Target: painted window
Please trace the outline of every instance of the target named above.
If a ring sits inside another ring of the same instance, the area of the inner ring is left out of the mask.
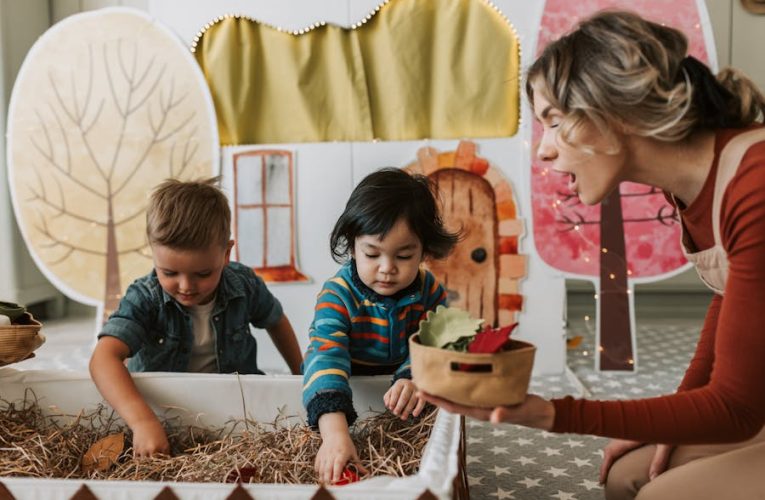
[[[234,236],[237,242],[235,254],[238,261],[253,268],[264,280],[272,282],[297,281],[307,281],[307,277],[298,271],[295,256],[295,213],[293,179],[293,156],[291,152],[280,150],[255,150],[235,154],[233,159],[234,189]]]

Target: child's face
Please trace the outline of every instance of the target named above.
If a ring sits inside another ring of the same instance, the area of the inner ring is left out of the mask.
[[[356,238],[354,243],[353,254],[356,264],[358,274],[364,284],[377,293],[384,296],[390,296],[410,285],[415,279],[418,273],[423,254],[422,244],[417,236],[412,232],[404,219],[400,219],[382,239],[377,235],[363,235]]]
[[[161,287],[178,302],[185,307],[207,304],[214,296],[224,267],[228,264],[233,241],[230,241],[226,249],[215,243],[204,250],[181,250],[161,245],[152,245],[154,264]]]
[[[564,117],[562,112],[550,104],[543,94],[540,84],[535,84],[533,99],[534,115],[543,126],[543,133],[536,152],[538,158],[543,161],[550,162],[552,169],[569,177],[568,189],[578,195],[583,204],[592,205],[600,202],[625,179],[626,169],[626,149],[612,139],[605,137],[591,124],[585,124],[570,138],[576,144],[567,144],[558,135],[559,125]],[[583,151],[582,146],[591,147],[595,152]],[[615,149],[615,154],[603,152]]]

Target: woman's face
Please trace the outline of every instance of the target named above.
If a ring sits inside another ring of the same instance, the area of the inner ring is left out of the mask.
[[[543,94],[539,85],[534,85],[533,105],[535,118],[540,122],[543,128],[543,134],[536,151],[537,158],[550,163],[553,170],[569,176],[568,188],[579,196],[581,202],[587,205],[593,205],[603,200],[623,180],[626,162],[625,147],[614,138],[604,137],[593,124],[586,123],[579,127],[570,138],[573,144],[566,144],[559,136],[559,126],[564,116],[562,112],[550,104]],[[616,150],[616,153],[604,152]]]

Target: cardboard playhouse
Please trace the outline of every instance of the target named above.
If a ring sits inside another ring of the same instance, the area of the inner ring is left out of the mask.
[[[283,484],[177,483],[142,481],[103,481],[4,477],[0,479],[0,498],[24,500],[115,499],[187,499],[191,500],[256,499],[364,498],[369,499],[468,498],[465,472],[463,419],[440,409],[425,448],[417,474],[401,478],[386,476],[373,477],[343,486],[329,486],[323,492],[318,484],[292,485]],[[279,415],[289,416],[284,423],[295,423],[306,418],[301,402],[302,377],[286,375],[252,376],[164,373],[134,374],[137,386],[157,414],[187,424],[218,429],[230,421],[243,418],[243,403],[248,419],[263,423],[274,422]],[[33,394],[43,411],[50,414],[75,416],[82,411],[96,408],[104,402],[87,374],[57,371],[22,371],[8,367],[0,369],[0,398],[11,403],[20,403]],[[389,377],[355,377],[351,383],[354,394],[354,404],[361,419],[369,417],[373,411],[383,411],[382,396],[389,385]]]

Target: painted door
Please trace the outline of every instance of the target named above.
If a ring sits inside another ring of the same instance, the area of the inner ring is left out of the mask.
[[[495,198],[494,191],[489,183],[478,175],[459,169],[443,169],[429,175],[439,187],[441,200],[443,204],[442,213],[446,225],[449,230],[462,230],[463,238],[448,258],[429,262],[428,267],[447,290],[449,305],[462,308],[470,312],[472,316],[485,319],[485,324],[495,325],[497,321],[497,263],[496,240],[497,228]]]

